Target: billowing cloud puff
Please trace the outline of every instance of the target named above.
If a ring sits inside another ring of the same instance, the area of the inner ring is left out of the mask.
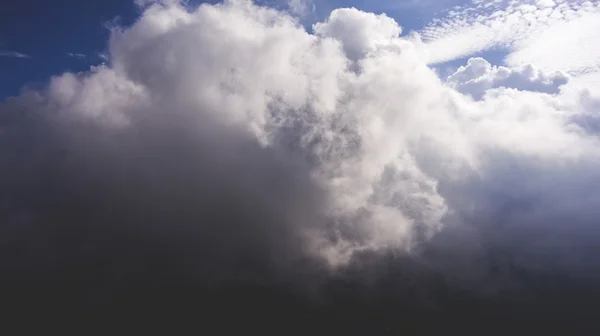
[[[401,27],[391,18],[384,14],[376,15],[372,13],[366,13],[354,8],[335,9],[326,22],[314,24],[314,31],[319,35],[327,37],[331,37],[340,41],[345,52],[348,58],[352,60],[364,57],[368,53],[373,51],[382,46],[390,45],[393,41],[397,39],[401,32]]]
[[[558,93],[560,87],[568,82],[568,76],[558,71],[554,73],[548,74],[538,70],[531,65],[526,66],[519,69],[512,69],[501,66],[497,67],[492,65],[483,58],[470,58],[466,66],[462,66],[453,74],[449,76],[447,80],[450,85],[457,90],[465,94],[470,95],[476,99],[481,99],[484,93],[490,89],[499,88],[512,88],[520,90],[542,92],[552,94]]]
[[[10,264],[13,270],[48,265],[54,281],[80,283],[101,281],[82,267],[92,260],[111,268],[110,275],[127,277],[141,267],[183,268],[209,284],[242,281],[304,282],[314,270],[339,270],[384,253],[412,257],[460,284],[495,291],[525,281],[506,270],[514,266],[533,272],[569,271],[586,279],[598,274],[586,271],[596,255],[590,244],[599,232],[594,224],[600,199],[599,152],[598,137],[575,120],[583,110],[581,100],[536,92],[553,92],[566,78],[523,69],[494,68],[476,58],[450,78],[451,85],[441,81],[420,55],[419,39],[400,37],[401,29],[392,19],[351,9],[336,10],[310,34],[289,14],[239,0],[192,8],[175,1],[144,3],[144,10],[135,25],[112,29],[108,63],[79,74],[67,73],[54,77],[42,92],[29,92],[1,104],[0,195],[3,244],[22,251],[25,262]],[[66,280],[52,272],[65,268],[79,275]],[[149,254],[144,244],[159,247],[161,259]],[[462,93],[478,95],[477,102]],[[32,248],[22,249],[23,240]]]

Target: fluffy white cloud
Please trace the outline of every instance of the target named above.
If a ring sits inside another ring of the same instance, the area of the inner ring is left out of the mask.
[[[191,7],[175,2],[145,2],[143,14],[133,26],[112,30],[109,63],[80,74],[65,73],[52,79],[47,89],[11,100],[0,107],[11,115],[1,134],[4,145],[37,133],[27,144],[31,158],[8,145],[1,147],[6,168],[25,163],[57,173],[56,189],[77,195],[94,186],[107,193],[96,211],[105,203],[118,205],[110,221],[144,220],[180,231],[205,220],[215,226],[236,222],[210,236],[218,241],[232,235],[230,246],[245,241],[248,231],[254,248],[264,248],[259,241],[279,252],[292,250],[317,255],[333,265],[345,264],[359,251],[410,251],[443,229],[484,220],[503,221],[497,215],[517,201],[519,223],[543,234],[557,228],[536,226],[557,213],[570,215],[575,227],[597,212],[591,201],[600,197],[595,189],[580,193],[585,184],[597,185],[598,138],[573,120],[581,111],[581,102],[534,91],[553,92],[566,78],[525,69],[494,68],[482,60],[473,60],[450,78],[454,89],[439,79],[423,58],[419,39],[399,37],[402,28],[391,18],[346,8],[335,11],[310,34],[288,14],[240,0],[230,0],[222,4]],[[28,182],[36,174],[4,168],[3,179]],[[210,217],[201,210],[225,204],[229,209]],[[3,193],[6,204],[23,202]],[[477,95],[481,100],[475,101],[458,91]],[[144,201],[153,206],[142,208],[137,196]],[[34,208],[28,211],[44,213],[51,210]],[[54,154],[43,154],[49,146]]]
[[[542,92],[552,94],[559,93],[559,89],[568,82],[568,76],[560,72],[558,72],[548,74],[538,70],[530,64],[519,69],[512,69],[501,66],[493,66],[483,58],[470,58],[466,66],[461,66],[456,72],[449,76],[447,80],[450,85],[462,93],[467,94],[476,99],[481,99],[488,90],[496,88],[512,88],[520,90]]]
[[[331,14],[326,22],[315,24],[313,28],[316,33],[321,36],[334,38],[340,41],[346,54],[350,59],[354,60],[362,58],[368,53],[374,51],[379,47],[389,45],[399,36],[402,30],[400,26],[391,18],[384,14],[376,15],[372,13],[363,12],[354,8],[335,9]]]
[[[536,0],[536,5],[541,8],[553,7],[557,5],[556,4],[553,0]]]

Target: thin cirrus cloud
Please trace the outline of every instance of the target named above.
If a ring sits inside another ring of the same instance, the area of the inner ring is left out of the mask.
[[[337,9],[309,32],[287,13],[240,0],[193,7],[177,1],[144,1],[139,19],[131,26],[112,28],[108,47],[110,62],[79,73],[67,72],[51,78],[43,91],[27,91],[0,104],[0,199],[3,242],[18,249],[24,240],[31,246],[10,271],[37,281],[39,272],[22,271],[48,264],[74,272],[55,281],[63,290],[86,285],[100,289],[98,270],[114,270],[116,283],[130,271],[157,266],[142,282],[165,274],[164,267],[184,267],[202,283],[275,280],[279,283],[310,283],[303,277],[346,269],[366,257],[391,255],[409,259],[428,258],[419,272],[434,269],[456,286],[477,294],[536,288],[529,275],[567,274],[570,284],[596,283],[600,208],[600,147],[594,112],[600,106],[598,97],[585,93],[565,97],[559,88],[569,82],[569,76],[532,67],[493,67],[483,59],[474,59],[450,77],[449,83],[441,80],[423,56],[423,44],[417,35],[400,36],[400,24],[386,15],[345,8]],[[393,284],[419,287],[428,283],[410,273]],[[166,254],[147,253],[148,246],[160,246]]]
[[[437,19],[421,31],[430,56],[429,63],[441,63],[471,55],[494,48],[505,48],[508,53],[504,61],[510,66],[522,66],[528,64],[534,64],[541,69],[549,71],[560,70],[576,75],[599,71],[600,67],[600,47],[594,42],[600,40],[600,1],[595,0],[585,1],[548,0],[528,1],[506,1],[498,0],[489,2],[475,1],[447,12],[444,17]]]
[[[66,56],[73,58],[81,59],[85,59],[87,56],[86,54],[80,53],[73,53],[70,52],[66,53]]]
[[[287,5],[291,13],[301,17],[306,15],[311,12],[315,11],[315,5],[312,0],[288,0]]]
[[[9,51],[3,50],[1,51],[0,52],[0,57],[5,57],[16,58],[27,59],[31,58],[31,56],[26,54],[14,51]]]

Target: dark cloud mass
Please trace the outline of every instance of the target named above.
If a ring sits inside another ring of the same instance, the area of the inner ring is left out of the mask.
[[[469,89],[481,94],[476,102],[439,80],[421,57],[418,36],[398,37],[401,28],[391,19],[348,9],[337,10],[310,35],[289,15],[240,0],[191,8],[176,2],[144,2],[140,19],[133,26],[113,29],[108,63],[81,74],[66,73],[51,79],[46,89],[10,98],[0,104],[0,295],[3,321],[16,323],[23,333],[31,328],[70,330],[80,333],[168,331],[171,335],[189,332],[223,335],[245,333],[373,335],[426,334],[499,334],[527,332],[558,334],[592,334],[600,311],[599,174],[597,135],[571,121],[592,117],[595,98],[587,95],[585,107],[560,95],[560,90],[528,90],[535,79],[528,78],[520,88],[518,71],[510,89],[500,89],[494,79],[469,82]],[[551,78],[539,72],[536,78]]]

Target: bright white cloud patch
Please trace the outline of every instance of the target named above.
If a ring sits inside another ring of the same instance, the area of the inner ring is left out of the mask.
[[[391,18],[384,14],[378,15],[363,12],[354,8],[335,9],[326,22],[314,24],[314,31],[319,35],[326,37],[332,37],[342,42],[342,46],[348,57],[353,60],[362,58],[368,53],[374,51],[379,47],[391,45],[393,41],[397,39],[401,32],[401,27]]]
[[[552,7],[556,6],[556,3],[552,0],[536,0],[536,5],[541,8],[545,8]]]
[[[551,73],[547,74],[536,69],[530,65],[525,66],[519,69],[512,69],[505,67],[492,66],[489,62],[481,58],[470,58],[466,66],[461,66],[455,73],[448,77],[447,81],[454,88],[477,99],[481,99],[488,90],[498,88],[512,88],[522,90],[541,92],[552,94],[559,93],[560,87],[568,82],[568,77],[564,74],[560,72]]]
[[[59,137],[77,145],[71,169],[90,171],[99,165],[87,161],[90,153],[103,154],[117,173],[150,166],[147,175],[170,181],[161,171],[177,171],[176,180],[186,177],[193,186],[216,173],[229,188],[227,195],[239,195],[249,217],[254,207],[270,216],[273,226],[289,225],[304,238],[302,246],[334,265],[345,264],[356,251],[409,251],[447,225],[493,219],[515,199],[528,198],[531,202],[514,217],[523,225],[533,227],[557,213],[570,214],[573,225],[585,222],[598,211],[589,200],[599,198],[598,188],[581,195],[579,187],[598,184],[598,138],[573,118],[584,112],[581,102],[543,93],[554,93],[567,78],[559,74],[546,74],[527,67],[520,69],[496,68],[476,58],[450,78],[451,86],[441,81],[422,56],[422,47],[417,38],[400,38],[401,27],[391,18],[351,9],[336,9],[325,22],[316,24],[312,36],[288,14],[240,0],[191,8],[175,2],[144,3],[144,12],[134,26],[114,29],[110,40],[110,63],[80,74],[66,73],[53,79],[46,90],[5,103],[1,109],[45,111],[47,118],[56,118]],[[274,187],[265,181],[282,165],[291,171],[306,171],[320,197],[306,196],[287,176]],[[205,197],[192,193],[184,201],[194,214]],[[443,39],[450,31],[431,28],[427,36]],[[203,160],[187,162],[177,158],[197,152]],[[173,216],[187,212],[164,202]],[[156,197],[178,193],[168,187]],[[87,124],[99,129],[98,133],[83,131]],[[1,137],[18,136],[7,128]],[[461,91],[482,98],[476,102]],[[204,162],[214,162],[215,167],[205,167]]]

